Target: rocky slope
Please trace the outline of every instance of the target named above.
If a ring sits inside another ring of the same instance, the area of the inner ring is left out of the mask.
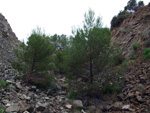
[[[126,79],[125,80],[123,89],[117,97],[117,100],[113,103],[111,99],[108,100],[102,97],[101,99],[97,98],[94,98],[90,100],[86,99],[81,101],[82,100],[76,100],[73,102],[67,99],[66,84],[63,84],[66,79],[62,76],[57,76],[56,83],[57,87],[56,90],[41,91],[34,86],[29,86],[23,83],[21,80],[15,79],[16,77],[20,76],[18,72],[11,68],[11,62],[16,59],[13,53],[13,49],[15,48],[15,44],[20,43],[16,37],[7,21],[4,16],[0,13],[0,78],[8,82],[9,83],[9,87],[5,89],[0,89],[0,108],[6,107],[6,112],[25,113],[72,113],[71,109],[74,105],[81,107],[83,106],[88,109],[84,111],[78,112],[75,113],[101,113],[105,112],[118,113],[149,113],[150,111],[150,67],[149,60],[143,62],[142,58],[135,60],[134,64],[127,69]],[[141,47],[137,50],[139,51],[135,54],[141,54],[141,50],[146,47],[150,47],[150,5],[143,7],[136,12],[124,21],[119,27],[115,28],[111,31],[112,39],[112,43],[117,42],[122,49],[124,55],[128,58],[132,51],[132,44],[136,43]],[[136,55],[136,58],[140,56]]]
[[[130,16],[130,17],[123,21],[123,22],[119,27],[115,28],[111,31],[111,40],[113,44],[114,42],[119,44],[123,51],[123,54],[127,57],[129,57],[132,51],[132,44],[136,43],[140,45],[141,47],[146,44],[146,45],[150,46],[150,4],[146,6],[141,8],[136,12]]]
[[[149,113],[150,111],[150,75],[150,67],[149,60],[144,61],[142,56],[144,48],[150,47],[150,4],[144,7],[143,7],[133,14],[128,18],[118,27],[113,29],[111,33],[112,37],[112,43],[117,42],[122,49],[123,53],[128,60],[133,50],[132,47],[133,44],[136,43],[139,45],[139,49],[137,50],[135,54],[134,63],[128,68],[125,81],[124,86],[121,93],[118,96],[118,101],[111,105],[111,108],[107,111],[112,112],[122,112],[129,113],[127,112],[134,113]]]
[[[9,87],[3,89],[1,85],[0,88],[0,108],[6,108],[6,112],[11,113],[38,113],[69,113],[70,109],[72,105],[70,105],[67,98],[66,97],[66,88],[62,85],[65,79],[66,78],[60,77],[62,76],[57,77],[57,81],[56,82],[57,86],[56,90],[41,91],[34,86],[28,86],[22,83],[22,81],[17,79],[15,79],[21,75],[15,70],[11,68],[11,62],[15,61],[16,59],[15,55],[14,55],[13,51],[17,44],[21,43],[20,42],[17,38],[15,34],[12,30],[9,24],[5,18],[1,13],[0,16],[0,79],[4,80],[5,81],[9,84]]]
[[[6,79],[14,79],[12,78],[18,75],[18,71],[17,73],[14,69],[11,68],[11,62],[16,60],[16,58],[13,52],[13,50],[15,47],[15,45],[20,43],[20,42],[17,38],[15,34],[12,30],[9,24],[5,18],[1,13],[0,16],[0,78],[5,80]]]
[[[20,43],[20,42],[17,38],[15,34],[12,30],[9,24],[5,18],[1,13],[0,15],[0,62],[3,63],[8,63],[8,64],[15,60],[15,57],[13,53],[13,50],[16,44]]]

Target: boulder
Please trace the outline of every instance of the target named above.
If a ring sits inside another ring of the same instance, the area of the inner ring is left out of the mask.
[[[74,106],[79,107],[83,107],[83,104],[81,100],[74,100],[73,103]]]
[[[20,107],[16,105],[13,105],[9,106],[6,110],[6,112],[10,112],[8,113],[13,112],[18,112],[20,109]]]

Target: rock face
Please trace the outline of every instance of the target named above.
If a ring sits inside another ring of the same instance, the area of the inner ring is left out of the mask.
[[[15,34],[12,30],[9,24],[5,18],[1,13],[0,15],[0,62],[2,63],[6,63],[8,64],[15,60],[15,57],[13,53],[13,50],[16,44],[20,43],[20,42],[17,38]]]
[[[124,87],[121,92],[118,96],[118,100],[116,103],[118,104],[114,104],[110,105],[113,106],[107,111],[114,112],[121,112],[142,113],[146,113],[150,112],[149,107],[150,109],[150,67],[149,60],[145,61],[138,54],[143,54],[143,49],[147,47],[150,47],[150,5],[141,8],[136,12],[128,18],[118,27],[113,29],[111,33],[112,37],[112,43],[117,42],[120,46],[122,49],[123,53],[126,57],[127,58],[129,57],[132,51],[132,44],[137,43],[140,47],[141,48],[137,50],[137,55],[136,58],[140,58],[142,59],[137,62],[132,66],[128,69],[128,73],[126,74],[126,78],[124,83]],[[139,60],[135,59],[135,62]]]
[[[4,80],[8,79],[12,79],[19,74],[18,73],[18,72],[13,69],[12,70],[11,63],[12,62],[16,60],[16,58],[13,51],[17,43],[18,45],[20,42],[17,38],[15,34],[12,30],[9,24],[5,18],[1,13],[0,15],[0,78]]]
[[[16,58],[13,51],[17,43],[18,45],[20,42],[17,38],[15,34],[12,30],[9,24],[5,18],[1,13],[0,16],[0,78],[5,80],[6,79],[10,79],[8,78],[14,79],[12,78],[18,75],[18,72],[11,68],[11,62],[15,61],[16,59]]]
[[[132,45],[133,43],[137,43],[141,48],[144,44],[145,45],[150,47],[150,6],[146,6],[139,9],[139,10],[130,16],[130,17],[123,21],[123,23],[119,26],[115,28],[111,31],[111,35],[112,37],[111,39],[112,43],[118,43],[122,49],[124,55],[128,58],[132,51]]]

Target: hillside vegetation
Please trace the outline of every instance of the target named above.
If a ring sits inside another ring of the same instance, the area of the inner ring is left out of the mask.
[[[11,36],[5,35],[3,33],[7,34],[4,30],[6,25],[1,28],[0,40],[4,40],[3,47],[8,49],[7,53],[1,46],[0,51],[5,54],[0,60],[2,60],[0,71],[2,73],[0,76],[0,98],[4,98],[0,100],[0,113],[9,112],[33,112],[48,113],[52,112],[57,113],[92,113],[111,112],[115,113],[120,112],[139,112],[141,113],[150,112],[150,79],[149,75],[150,71],[150,66],[149,62],[150,54],[150,39],[149,41],[150,33],[149,29],[150,27],[150,5],[144,6],[143,1],[136,2],[136,0],[129,0],[123,11],[120,11],[117,15],[112,18],[111,25],[111,29],[104,27],[102,21],[101,17],[95,17],[94,11],[90,9],[84,15],[83,26],[73,29],[71,37],[64,34],[60,35],[56,34],[51,36],[46,35],[40,28],[34,29],[28,39],[27,43],[19,42],[16,38],[12,38],[17,41],[13,41],[9,40],[12,35],[15,37],[9,25],[8,32],[11,32]],[[6,56],[10,57],[13,56],[11,60],[5,58]]]

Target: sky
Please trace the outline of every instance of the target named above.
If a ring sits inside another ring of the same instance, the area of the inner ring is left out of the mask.
[[[52,35],[56,34],[60,35],[63,34],[67,35],[71,35],[72,28],[73,26],[78,27],[83,23],[84,17],[85,12],[88,12],[89,8],[93,10],[95,13],[95,17],[99,16],[102,17],[102,20],[104,27],[110,27],[110,22],[113,17],[114,16],[118,14],[120,10],[123,10],[129,0],[0,0],[0,13],[2,13],[8,21],[12,29],[20,41],[27,41],[27,39],[30,35],[33,29],[39,27],[43,29],[47,35]],[[146,6],[150,2],[147,0],[143,0]]]

